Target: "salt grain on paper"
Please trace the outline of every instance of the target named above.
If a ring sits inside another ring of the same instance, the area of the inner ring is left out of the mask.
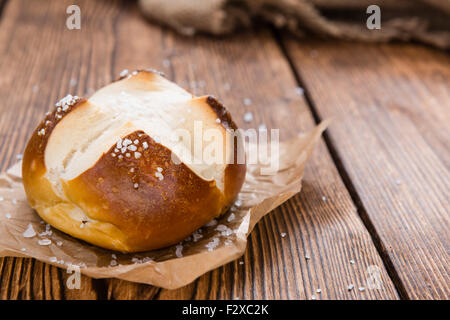
[[[204,225],[207,227],[212,227],[216,225],[217,225],[217,220],[214,219],[210,221],[210,222]]]
[[[355,285],[351,284],[348,286],[348,291],[349,291],[353,290],[354,286]]]
[[[193,241],[196,242],[202,238],[204,236],[201,233],[201,229],[198,230],[197,230],[192,234],[193,238]]]
[[[6,215],[5,213],[5,217],[8,219],[11,219],[11,215],[12,214],[8,213]]]
[[[38,241],[38,244],[42,246],[47,246],[51,244],[53,242],[49,239],[42,239]]]
[[[359,287],[359,291],[361,292],[365,291],[365,287]]]
[[[208,251],[212,251],[218,246],[219,242],[219,238],[216,237],[212,239],[213,240],[204,246],[208,249]]]
[[[183,256],[182,252],[183,248],[183,245],[180,245],[180,244],[176,246],[176,250],[175,253],[178,258],[184,257]]]

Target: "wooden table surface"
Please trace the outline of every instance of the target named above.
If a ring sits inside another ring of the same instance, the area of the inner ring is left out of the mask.
[[[323,119],[333,118],[332,123],[307,166],[302,191],[264,218],[251,234],[245,254],[242,258],[206,274],[184,288],[169,290],[112,279],[97,280],[83,276],[80,290],[69,290],[65,285],[68,276],[64,270],[31,259],[0,258],[0,299],[310,299],[314,296],[318,299],[450,299],[449,274],[450,94],[450,57],[444,52],[414,44],[368,44],[298,39],[267,29],[251,30],[221,39],[202,36],[187,38],[148,22],[142,17],[133,1],[74,1],[81,7],[81,30],[68,30],[65,25],[67,8],[73,1],[0,0],[1,15],[0,22],[0,169],[4,170],[17,161],[16,156],[22,153],[28,138],[46,111],[61,97],[68,93],[86,96],[116,78],[122,69],[154,68],[161,70],[172,80],[196,94],[212,93],[223,101],[241,127],[248,128],[264,124],[270,128],[279,128],[282,140],[309,129]],[[248,110],[254,113],[254,121],[245,124],[242,117]],[[298,87],[304,88],[304,94],[299,94]],[[251,105],[242,102],[249,98]]]

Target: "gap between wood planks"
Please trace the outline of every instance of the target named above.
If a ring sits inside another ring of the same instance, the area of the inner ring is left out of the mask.
[[[337,152],[335,147],[331,141],[327,131],[324,131],[323,137],[328,150],[335,164],[339,174],[345,185],[357,210],[358,215],[369,233],[375,246],[392,281],[401,299],[410,300],[410,298],[390,257],[386,252],[385,246],[382,241],[367,212],[353,183],[350,178],[348,173],[344,166],[340,157]],[[304,91],[305,100],[313,116],[315,123],[319,124],[322,120],[318,114],[317,109],[307,87],[306,83],[299,74],[287,49],[281,38],[279,31],[272,28],[272,32],[275,40],[288,63],[295,79],[297,83]]]

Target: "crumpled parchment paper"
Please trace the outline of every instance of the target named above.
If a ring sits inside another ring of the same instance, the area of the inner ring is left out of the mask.
[[[33,258],[66,269],[78,270],[83,274],[95,278],[116,278],[134,282],[143,283],[169,289],[175,289],[187,285],[205,273],[238,258],[244,254],[248,236],[256,224],[262,217],[300,191],[302,178],[306,162],[328,124],[323,122],[310,132],[280,143],[279,153],[280,167],[275,175],[261,175],[261,165],[249,164],[244,185],[234,206],[221,218],[212,222],[198,230],[180,244],[159,250],[135,254],[125,254],[100,248],[74,238],[46,225],[28,204],[24,191],[21,178],[21,163],[16,164],[0,176],[0,256],[9,256]],[[31,223],[36,235],[32,237],[24,237],[24,233]]]

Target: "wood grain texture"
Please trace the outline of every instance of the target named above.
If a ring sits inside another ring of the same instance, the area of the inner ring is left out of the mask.
[[[0,26],[1,81],[0,86],[0,135],[5,143],[0,145],[0,163],[3,170],[15,161],[14,156],[23,150],[28,137],[47,109],[59,98],[68,93],[83,95],[99,88],[118,76],[120,70],[151,67],[164,71],[168,77],[196,94],[213,93],[230,109],[237,123],[243,127],[256,127],[263,123],[270,128],[280,128],[282,139],[313,127],[314,120],[303,96],[296,94],[296,84],[288,63],[270,32],[266,31],[244,33],[232,38],[218,40],[205,37],[183,38],[149,23],[142,18],[133,2],[97,1],[77,1],[82,11],[82,30],[70,31],[65,28],[65,9],[70,2],[64,1],[37,1],[31,6],[28,1],[13,1],[8,4]],[[397,299],[398,295],[368,232],[365,228],[327,150],[325,143],[321,142],[307,168],[302,192],[263,219],[251,234],[245,255],[240,259],[206,274],[190,285],[178,290],[167,290],[116,280],[92,280],[84,276],[80,291],[65,289],[65,271],[31,260],[23,259],[0,259],[1,298],[43,298],[178,299],[309,299],[314,295],[319,299]],[[381,289],[360,291],[355,288],[366,287],[368,266],[377,266],[382,284]],[[241,118],[248,111],[253,112],[254,121],[246,124]],[[354,284],[355,290],[347,290],[350,284]],[[322,294],[314,292],[320,287]]]
[[[360,209],[364,219],[372,226],[388,259],[404,288],[406,296],[413,299],[449,299],[450,293],[448,271],[448,251],[450,243],[449,225],[450,155],[450,57],[444,53],[420,46],[400,44],[378,45],[340,43],[299,42],[286,38],[287,51],[308,91],[318,118],[334,117],[334,122],[328,132],[329,144],[333,149],[357,201],[361,202]]]

